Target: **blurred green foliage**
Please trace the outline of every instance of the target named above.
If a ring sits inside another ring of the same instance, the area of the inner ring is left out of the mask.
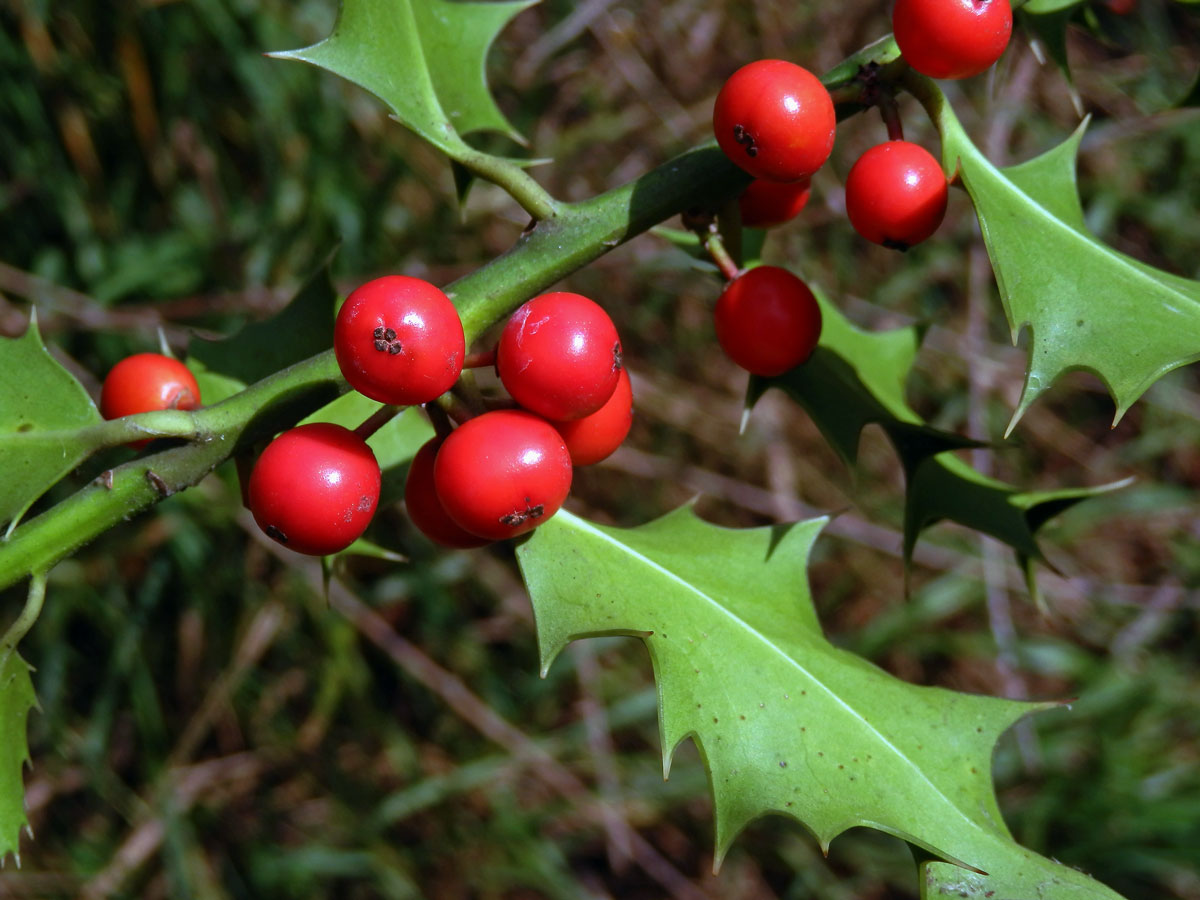
[[[0,896],[576,898],[580,897],[871,898],[916,896],[911,859],[900,841],[861,831],[839,838],[825,861],[808,835],[779,819],[755,822],[714,878],[708,789],[696,752],[685,746],[664,784],[648,659],[633,640],[595,640],[565,655],[541,681],[528,605],[507,549],[436,554],[392,507],[372,527],[401,537],[409,562],[355,561],[340,573],[330,606],[316,570],[280,558],[248,531],[233,473],[224,471],[101,539],[53,572],[44,613],[22,648],[37,671],[28,798],[36,839],[24,843],[21,869],[0,872]],[[765,401],[738,441],[742,377],[715,352],[707,313],[717,286],[664,243],[647,236],[571,278],[570,287],[601,299],[618,321],[636,381],[638,420],[627,451],[577,479],[571,508],[599,520],[633,525],[701,492],[700,512],[723,524],[751,524],[844,509],[814,550],[813,593],[830,639],[913,681],[996,694],[1081,699],[1010,734],[995,759],[1002,805],[1018,840],[1088,872],[1130,897],[1200,897],[1200,821],[1190,801],[1200,793],[1200,388],[1194,368],[1171,374],[1111,430],[1112,403],[1088,375],[1071,375],[1027,415],[1013,442],[984,457],[1000,478],[1037,489],[1138,477],[1136,488],[1080,506],[1046,527],[1048,552],[1063,574],[1043,577],[1049,617],[1026,603],[1015,567],[988,540],[947,526],[930,531],[907,602],[900,594],[898,465],[883,439],[867,434],[855,483],[795,406]],[[372,274],[398,270],[444,283],[507,248],[526,222],[504,195],[479,185],[460,212],[446,162],[386,118],[376,100],[314,69],[262,57],[322,38],[334,20],[332,0],[190,0],[72,4],[12,0],[0,7],[0,332],[20,334],[31,301],[59,357],[91,387],[120,356],[156,345],[155,322],[181,347],[188,327],[225,333],[276,308],[337,244],[334,277],[343,289]],[[820,71],[889,28],[881,4],[583,3],[551,0],[518,17],[492,52],[493,83],[505,112],[551,165],[531,170],[556,195],[576,200],[628,179],[707,135],[712,98],[723,77],[754,56],[786,56]],[[939,236],[903,257],[858,241],[843,220],[839,182],[860,150],[884,137],[877,118],[850,120],[801,220],[768,239],[766,258],[795,265],[865,328],[920,321],[930,326],[908,399],[934,424],[998,441],[1020,386],[1024,353],[1010,347],[965,198],[956,195]],[[1196,5],[1143,3],[1127,18],[1091,3],[1067,37],[1075,84],[1094,121],[1081,153],[1081,191],[1091,228],[1123,251],[1189,277],[1199,276],[1200,126],[1193,110],[1167,110],[1200,69]],[[1026,158],[1059,141],[1077,122],[1065,80],[1018,40],[996,75],[955,88],[956,110],[998,163]],[[903,106],[909,138],[934,143],[915,106]],[[19,591],[0,596],[4,616],[19,610]],[[657,855],[628,849],[630,830]]]

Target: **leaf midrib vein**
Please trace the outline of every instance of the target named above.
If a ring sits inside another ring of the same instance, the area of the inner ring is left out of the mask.
[[[780,648],[747,622],[722,605],[714,598],[697,588],[669,569],[593,526],[585,520],[571,515],[569,520],[578,527],[602,539],[692,592],[767,646],[788,665],[792,666],[825,691],[828,696],[849,713],[917,775],[939,797],[964,820],[978,831],[980,826],[963,813],[937,785],[933,783],[919,766],[833,691],[796,660],[788,655]]]

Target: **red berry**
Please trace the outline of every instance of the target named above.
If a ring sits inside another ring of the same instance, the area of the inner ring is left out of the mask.
[[[373,516],[379,497],[382,476],[373,452],[359,436],[342,426],[326,423],[305,424],[284,432],[268,445],[254,465],[247,489],[249,507],[260,528],[270,537],[294,551],[310,555],[326,555],[345,549],[365,531]]]
[[[334,327],[334,349],[341,372],[354,389],[372,399],[394,405],[420,404],[437,398],[454,384],[460,375],[466,346],[461,321],[453,304],[441,290],[426,281],[406,276],[385,276],[366,283],[352,291],[339,311]]]
[[[200,390],[194,377],[184,364],[174,358],[154,353],[141,353],[123,359],[110,371],[103,384],[101,396],[101,413],[107,420],[144,412],[172,409],[189,410],[200,406]]]
[[[194,377],[184,364],[171,357],[154,353],[141,353],[123,359],[110,371],[102,386],[100,409],[104,418],[113,419],[140,413],[170,409],[189,410],[200,406],[200,390]],[[133,442],[129,445],[135,449],[146,446],[150,440]]]
[[[553,420],[571,420],[593,413],[613,395],[621,367],[621,347],[616,328],[603,308],[588,298],[570,292],[552,292],[532,299],[515,311],[504,328],[496,348],[496,369],[505,388],[520,406]]]
[[[784,182],[795,181],[811,175],[826,161],[833,147],[836,125],[836,115],[828,91],[814,75],[804,68],[784,60],[766,59],[750,63],[737,70],[724,84],[715,100],[713,122],[715,135],[720,147],[731,160],[755,177]]]
[[[570,421],[553,423],[563,438],[574,466],[585,466],[595,464],[611,455],[624,440],[632,426],[632,389],[627,371],[622,369],[617,387],[612,396],[599,410],[585,417]]]
[[[450,518],[467,531],[495,541],[525,533],[550,518],[559,509],[569,493],[572,477],[571,457],[560,435],[549,422],[524,410],[496,410],[469,420],[446,437],[434,463],[434,482],[438,497]]]
[[[438,451],[443,441],[441,437],[435,437],[423,445],[417,452],[410,465],[405,487],[405,503],[407,512],[414,525],[430,540],[443,547],[462,549],[475,548],[487,544],[488,540],[468,532],[455,523],[446,512],[435,490],[434,469]]]
[[[739,199],[742,224],[747,227],[766,228],[780,225],[796,217],[808,201],[811,193],[810,178],[805,177],[793,182],[777,182],[764,179],[756,179],[744,190]]]
[[[937,159],[920,145],[896,139],[873,147],[857,160],[847,176],[845,187],[845,200],[847,213],[855,230],[867,240],[904,251],[929,237],[939,226],[945,214],[948,191],[946,178]]]
[[[896,0],[892,21],[895,39],[906,61],[916,70],[932,78],[961,79],[982,73],[998,60],[1007,46],[1012,32],[1012,13],[1009,0]]]
[[[717,302],[714,315],[717,337],[725,353],[738,365],[752,373],[765,376],[779,375],[808,359],[819,340],[821,328],[821,312],[814,295],[804,282],[787,270],[772,266],[759,266],[746,272],[728,284]]]

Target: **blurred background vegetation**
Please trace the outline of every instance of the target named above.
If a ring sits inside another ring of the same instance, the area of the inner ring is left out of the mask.
[[[827,860],[800,826],[778,818],[755,823],[713,877],[711,802],[697,753],[686,745],[663,783],[650,665],[635,640],[581,642],[539,680],[529,607],[508,549],[436,553],[392,507],[378,518],[373,535],[405,552],[408,562],[354,561],[325,600],[319,567],[266,545],[247,523],[232,472],[222,472],[112,532],[54,570],[45,610],[22,650],[37,670],[27,800],[35,837],[0,875],[0,897],[802,898],[915,898],[913,861],[902,842],[860,829],[837,839]],[[635,379],[637,421],[628,445],[603,466],[579,473],[569,508],[603,521],[635,525],[696,495],[706,518],[740,526],[840,510],[816,548],[810,579],[828,636],[908,680],[991,694],[1079,700],[1007,734],[995,757],[1000,800],[1018,841],[1089,872],[1131,898],[1200,898],[1200,516],[1200,377],[1195,367],[1168,375],[1113,429],[1111,402],[1095,378],[1073,374],[1027,415],[1010,442],[972,455],[977,467],[1025,487],[1096,484],[1135,475],[1135,486],[1071,510],[1043,532],[1056,571],[1040,573],[1049,613],[1037,613],[1005,548],[949,525],[931,529],[918,551],[910,599],[900,592],[901,473],[881,434],[864,435],[861,472],[852,479],[799,410],[770,394],[737,438],[743,377],[716,349],[708,314],[719,285],[663,241],[647,235],[568,280],[613,311]],[[225,333],[276,310],[333,247],[339,288],[388,271],[446,283],[506,249],[526,222],[501,191],[478,185],[460,211],[445,161],[385,117],[378,101],[329,75],[262,55],[314,42],[333,26],[335,0],[117,0],[106,4],[3,0],[0,20],[0,333],[21,334],[32,304],[54,353],[91,389],[119,357],[157,346],[157,327],[180,349],[192,332]],[[887,4],[709,0],[548,0],[516,17],[491,54],[494,90],[535,155],[555,160],[533,172],[556,195],[577,200],[619,184],[708,136],[712,99],[723,78],[749,59],[779,55],[820,71],[889,29]],[[1102,2],[1079,7],[1067,39],[1074,86],[1020,35],[994,75],[951,87],[957,110],[995,162],[1018,161],[1057,143],[1079,122],[1071,91],[1093,119],[1080,156],[1080,185],[1092,229],[1117,248],[1187,277],[1200,277],[1200,119],[1179,104],[1200,69],[1199,7],[1147,0],[1122,17]],[[1011,345],[966,197],[957,192],[939,235],[904,256],[861,242],[844,221],[840,181],[859,152],[886,135],[876,115],[849,121],[801,219],[770,236],[765,254],[822,286],[862,326],[929,325],[910,399],[935,424],[998,442],[1020,389],[1025,353]],[[917,107],[904,106],[908,138],[937,146]],[[19,610],[19,590],[0,597],[5,619]]]

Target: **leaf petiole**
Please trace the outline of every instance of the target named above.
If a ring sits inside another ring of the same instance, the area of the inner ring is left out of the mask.
[[[562,213],[563,205],[521,167],[512,161],[481,152],[472,151],[453,155],[457,161],[475,175],[501,187],[536,221],[554,219]]]
[[[32,626],[39,616],[44,602],[46,586],[46,573],[42,571],[33,573],[27,594],[25,605],[21,613],[5,633],[0,643],[0,669],[2,669],[9,655]]]

